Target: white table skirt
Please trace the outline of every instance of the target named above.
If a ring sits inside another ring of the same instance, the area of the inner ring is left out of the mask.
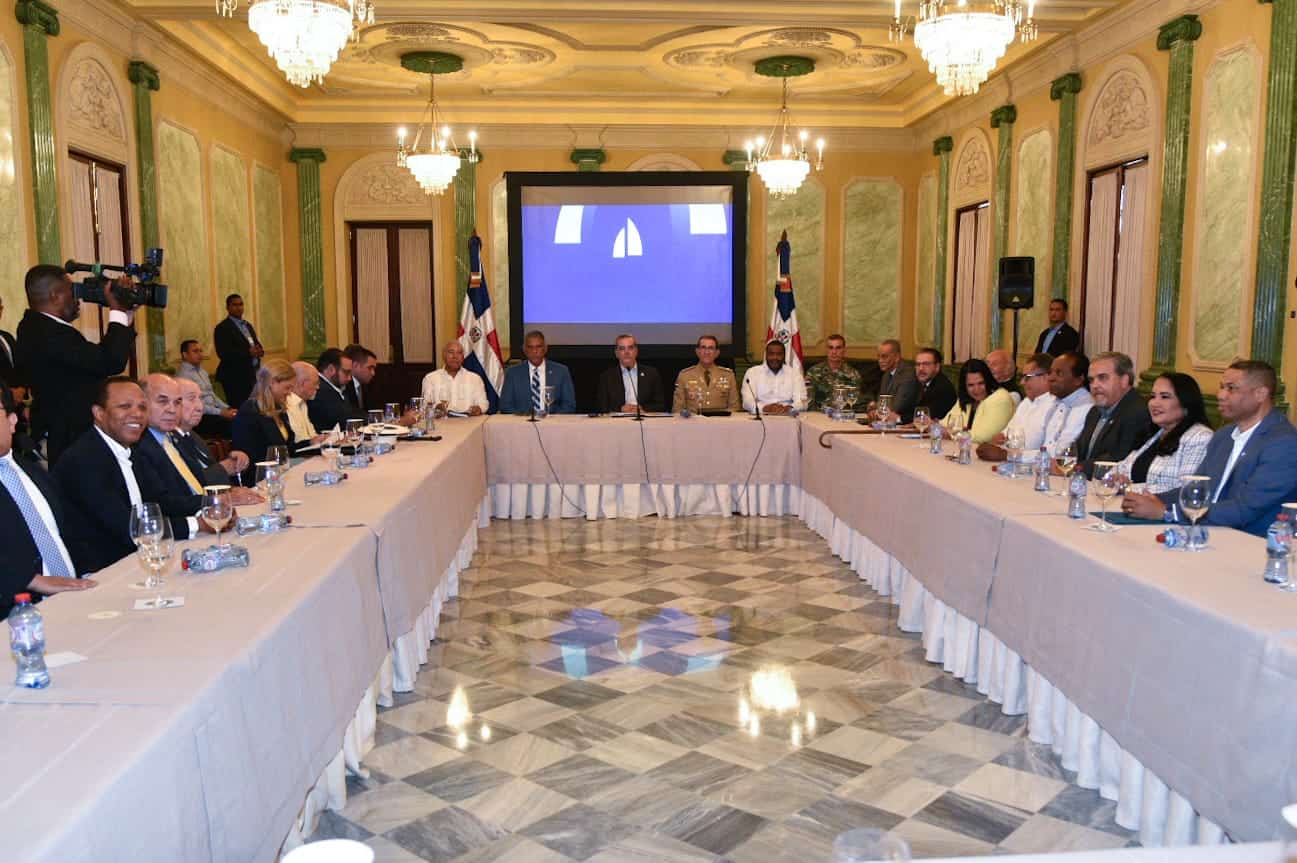
[[[1077,772],[1075,783],[1117,803],[1115,821],[1124,828],[1137,831],[1144,846],[1215,844],[1229,841],[1219,826],[1195,812],[1189,802],[1144,767],[1067,698],[990,632],[942,603],[888,553],[832,515],[827,506],[809,494],[803,493],[798,514],[812,529],[829,540],[832,552],[848,563],[861,579],[899,606],[898,625],[903,631],[921,633],[926,658],[976,688],[1009,715],[1026,715],[1029,739],[1052,747],[1066,769]]]
[[[778,516],[796,514],[802,492],[796,485],[781,483],[743,485],[720,483],[696,484],[640,483],[612,484],[500,483],[488,486],[492,517],[503,519],[584,517],[589,520],[620,518],[637,518],[654,515],[672,518],[705,515],[729,516],[735,513],[743,515]]]

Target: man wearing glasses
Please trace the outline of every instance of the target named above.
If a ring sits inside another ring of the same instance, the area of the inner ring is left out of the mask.
[[[916,378],[918,382],[918,395],[914,407],[926,407],[933,422],[942,421],[957,401],[957,395],[953,383],[942,371],[943,356],[938,348],[928,347],[916,351],[914,365]]]
[[[1039,353],[1027,359],[1023,373],[1019,377],[1024,395],[1007,427],[989,443],[979,445],[976,452],[981,459],[994,462],[1005,461],[1007,454],[1004,445],[1009,433],[1015,430],[1022,432],[1025,441],[1023,453],[1035,454],[1044,442],[1046,421],[1056,400],[1049,390],[1049,375],[1053,359],[1049,354]]]
[[[638,345],[634,335],[622,334],[615,339],[615,354],[619,364],[607,370],[600,376],[598,388],[598,409],[600,413],[628,413],[661,411],[665,402],[660,376],[656,369],[638,364]]]
[[[679,373],[675,385],[672,407],[672,413],[678,413],[685,408],[687,390],[695,388],[702,394],[701,410],[727,410],[733,412],[741,410],[740,396],[736,378],[732,370],[716,365],[719,354],[719,343],[715,336],[703,335],[697,340],[695,352],[699,360],[698,364],[686,368]]]

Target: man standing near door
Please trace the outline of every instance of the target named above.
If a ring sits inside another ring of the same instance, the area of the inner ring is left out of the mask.
[[[221,382],[225,392],[225,401],[231,405],[241,405],[250,395],[264,351],[252,325],[244,320],[244,301],[240,294],[231,294],[226,299],[227,317],[214,328],[213,342],[220,361],[216,373],[217,380]]]

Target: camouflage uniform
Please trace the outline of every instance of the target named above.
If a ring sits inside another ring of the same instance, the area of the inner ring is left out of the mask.
[[[827,362],[822,362],[810,368],[805,375],[809,399],[808,410],[822,410],[832,397],[834,386],[850,386],[855,396],[855,407],[861,407],[861,391],[862,377],[860,372],[848,362],[844,362],[841,368],[835,372],[831,370]]]

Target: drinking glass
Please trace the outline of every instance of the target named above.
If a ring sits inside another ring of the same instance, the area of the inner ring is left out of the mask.
[[[320,453],[325,462],[326,470],[333,470],[337,468],[337,461],[340,451],[337,441],[333,437],[329,437],[321,444]]]
[[[892,407],[892,395],[879,395],[876,406],[875,415],[880,431],[885,434]]]
[[[1191,526],[1186,551],[1201,551],[1203,546],[1198,542],[1196,528],[1197,521],[1206,513],[1210,506],[1212,477],[1200,475],[1186,475],[1181,477],[1180,508],[1190,520]]]
[[[258,486],[269,500],[271,512],[282,512],[284,508],[283,496],[284,488],[283,468],[277,463],[270,461],[256,463],[256,477]]]
[[[425,400],[421,397],[411,397],[408,403],[408,410],[413,413],[417,423],[421,419],[425,408]]]
[[[1055,457],[1058,466],[1064,477],[1063,489],[1056,492],[1051,492],[1051,496],[1066,497],[1068,484],[1077,462],[1077,449],[1074,441],[1061,449]]]
[[[267,448],[265,460],[278,464],[281,469],[281,474],[286,474],[291,468],[291,458],[289,448],[284,445],[272,445]]]
[[[1289,580],[1278,588],[1288,592],[1297,592],[1297,537],[1289,546]],[[1297,524],[1297,503],[1283,503],[1281,512],[1289,514],[1289,525]],[[1294,851],[1297,851],[1297,843],[1294,843]],[[1293,808],[1294,814],[1297,815],[1297,808]],[[1293,839],[1297,839],[1296,833]],[[1293,859],[1297,859],[1296,853]]]
[[[350,445],[354,446],[359,443],[362,435],[363,420],[356,418],[346,419],[344,435],[346,440]]]
[[[1096,461],[1094,465],[1093,478],[1094,489],[1101,502],[1101,521],[1097,523],[1091,523],[1087,528],[1100,532],[1114,532],[1120,528],[1108,523],[1106,519],[1106,510],[1108,501],[1118,493],[1122,484],[1122,478],[1117,468],[1119,462],[1107,461]]]
[[[160,505],[156,503],[147,502],[133,505],[130,512],[129,533],[131,538],[137,545],[143,542],[152,541],[161,537],[166,527],[166,520],[162,517]]]
[[[383,411],[377,409],[367,410],[367,422],[370,428],[370,433],[377,433],[376,427],[380,425],[383,421]]]
[[[1012,478],[1016,477],[1025,446],[1025,434],[1021,429],[1013,428],[1006,433],[1005,446],[1007,455],[1008,469],[1007,474]]]
[[[207,525],[215,531],[217,545],[221,547],[221,533],[230,520],[233,514],[233,509],[230,498],[230,487],[226,485],[204,486],[202,506],[200,510],[200,516]]]
[[[556,387],[547,385],[543,389],[543,400],[545,408],[545,415],[548,416],[552,411],[552,407],[555,401],[556,395]]]
[[[932,422],[929,410],[926,406],[916,406],[913,417],[913,424],[915,428],[924,439],[919,445],[921,449],[930,446],[926,439],[928,430],[931,426]]]
[[[383,418],[385,423],[390,424],[394,424],[400,416],[400,404],[395,402],[385,403]]]
[[[165,607],[167,603],[161,595],[161,591],[164,584],[162,573],[173,551],[174,544],[168,520],[164,518],[161,522],[162,529],[159,535],[146,537],[140,541],[137,547],[138,558],[149,572],[144,583],[146,588],[156,591],[156,596],[151,602],[155,608]]]

